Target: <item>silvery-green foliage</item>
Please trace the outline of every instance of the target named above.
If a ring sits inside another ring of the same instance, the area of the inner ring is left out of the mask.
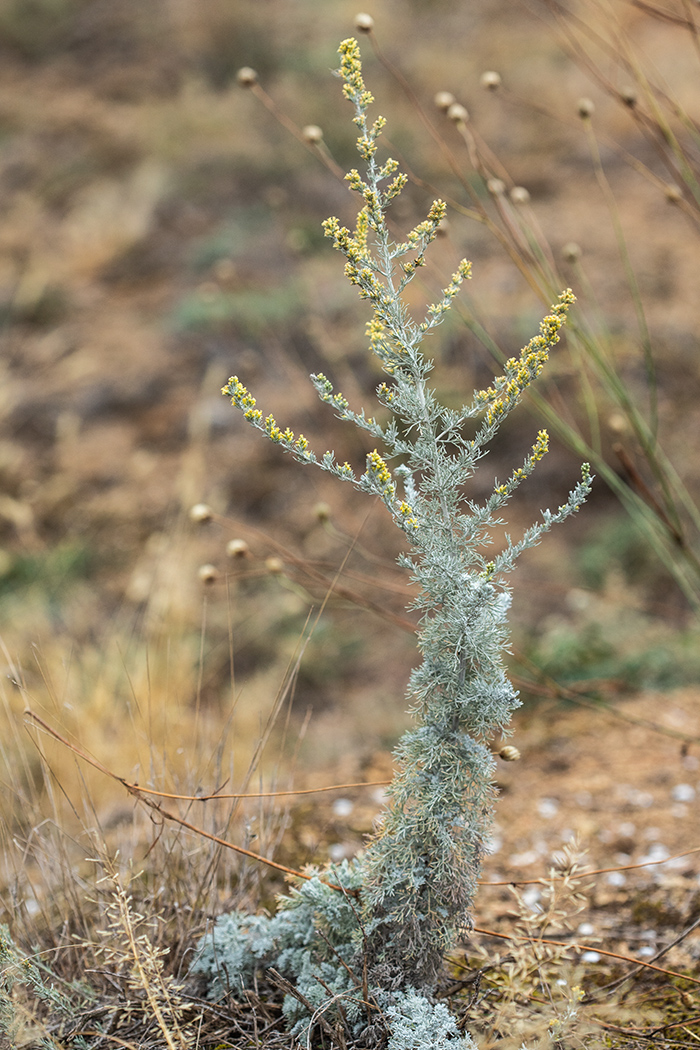
[[[556,512],[548,511],[514,543],[507,536],[503,551],[492,554],[493,531],[502,525],[501,510],[547,452],[549,435],[542,430],[518,467],[479,504],[469,496],[469,483],[498,429],[545,366],[575,296],[567,289],[517,358],[510,358],[488,388],[475,391],[460,410],[445,408],[427,383],[433,365],[421,350],[426,335],[441,322],[472,267],[463,259],[442,293],[418,322],[410,313],[402,293],[421,265],[447,211],[443,201],[434,201],[426,218],[401,241],[395,241],[386,220],[387,209],[408,181],[391,158],[380,165],[376,158],[384,117],[368,123],[368,108],[374,100],[364,84],[358,44],[351,38],[340,45],[342,90],[354,107],[364,174],[352,169],[346,179],[362,201],[354,232],[330,218],[323,230],[346,259],[345,275],[374,310],[367,329],[370,346],[388,377],[376,390],[386,422],[354,410],[323,373],[310,377],[322,401],[384,446],[367,454],[365,471],[358,477],[350,463],[338,464],[331,450],[317,458],[304,436],[280,428],[271,414],[264,418],[251,394],[235,375],[223,389],[249,422],[301,462],[315,464],[366,492],[380,497],[407,539],[411,550],[399,559],[419,588],[413,607],[422,613],[417,634],[423,662],[412,673],[407,691],[416,726],[403,737],[396,751],[397,772],[383,821],[363,858],[362,906],[366,951],[374,985],[387,991],[412,987],[429,994],[434,987],[444,953],[471,924],[472,906],[491,819],[493,762],[488,743],[495,734],[506,732],[518,699],[502,666],[509,596],[504,578],[523,551],[537,544],[544,533],[579,509],[591,488],[590,470],[584,463],[581,480]]]
[[[47,967],[40,959],[29,956],[15,944],[6,925],[0,925],[0,1034],[7,1042],[0,1038],[0,1045],[15,1048],[15,1039],[24,1034],[26,1018],[15,993],[16,986],[22,986],[36,999],[67,1020],[74,1018],[77,1009],[76,1002],[56,988],[57,981]],[[57,1044],[49,1035],[40,1038],[36,1046],[52,1048]],[[84,1000],[88,998],[89,989],[75,984],[71,988]],[[81,1035],[74,1037],[76,1050],[87,1050],[87,1043]]]
[[[364,876],[359,863],[345,861],[322,875],[316,874],[279,898],[277,913],[271,917],[238,914],[222,915],[201,942],[192,971],[208,977],[208,996],[215,998],[230,991],[234,994],[252,986],[255,973],[273,967],[293,984],[311,1005],[328,1020],[338,1020],[338,1003],[352,1026],[363,1026],[364,1011],[361,1006],[361,989],[349,970],[357,954],[358,924],[358,906],[351,897],[362,888]],[[304,1038],[313,1019],[298,999],[287,994],[282,1007],[294,1036]],[[347,969],[338,960],[346,960]],[[341,885],[348,893],[339,892]]]
[[[252,987],[255,976],[271,966],[289,980],[313,1008],[313,1014],[292,994],[285,997],[283,1010],[292,1034],[304,1044],[321,1016],[330,1023],[338,1022],[341,1013],[356,1037],[362,1038],[373,1018],[383,1015],[389,1030],[388,1050],[474,1050],[472,1041],[459,1033],[455,1020],[443,1003],[432,1003],[412,988],[391,992],[378,988],[371,988],[369,1019],[359,978],[352,970],[358,966],[362,940],[357,905],[351,896],[363,887],[365,878],[361,860],[355,860],[316,875],[279,899],[277,913],[272,917],[238,914],[222,915],[201,942],[192,971],[208,978],[208,997],[213,998]],[[342,885],[348,893],[338,893],[337,886]]]
[[[208,997],[217,998],[230,992],[235,996],[241,989],[251,987],[256,971],[270,965],[270,961],[274,956],[274,939],[270,928],[272,920],[266,916],[249,915],[242,912],[233,912],[219,917],[212,928],[201,941],[191,971],[207,976]]]
[[[460,1034],[454,1018],[444,1003],[432,1003],[412,989],[408,989],[404,992],[397,992],[392,997],[392,1001],[385,1010],[391,1033],[387,1045],[387,1050],[463,1050],[475,1050],[475,1045],[468,1034]]]

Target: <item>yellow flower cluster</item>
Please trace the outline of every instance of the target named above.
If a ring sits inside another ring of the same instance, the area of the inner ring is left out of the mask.
[[[453,300],[457,295],[464,280],[472,279],[472,263],[465,259],[461,259],[457,271],[453,274],[450,283],[443,291],[443,298],[439,303],[429,305],[427,312],[428,320],[420,325],[421,330],[425,331],[439,320],[450,308]]]
[[[543,319],[540,325],[540,334],[534,337],[522,351],[519,358],[511,358],[504,364],[504,375],[496,379],[491,387],[477,392],[475,396],[476,403],[487,408],[486,419],[489,425],[493,424],[516,404],[524,390],[539,376],[549,357],[549,350],[559,341],[559,331],[564,323],[568,308],[575,300],[573,292],[568,289],[559,296],[558,303],[552,309],[552,313]]]
[[[222,389],[222,393],[230,397],[232,404],[243,411],[244,418],[266,432],[269,437],[273,442],[282,444],[292,451],[301,453],[304,458],[308,460],[309,456],[304,456],[308,449],[308,440],[301,433],[296,439],[293,431],[288,426],[284,431],[278,426],[274,417],[270,414],[263,420],[263,413],[256,407],[256,400],[236,376],[232,376]]]
[[[386,499],[393,499],[395,494],[395,485],[386,463],[376,449],[367,456],[367,474],[377,483],[382,495]]]
[[[293,431],[289,427],[283,431],[279,428],[273,416],[270,414],[265,418],[264,428],[271,440],[275,443],[283,443],[290,446],[294,441],[295,436]]]
[[[357,41],[353,38],[347,38],[341,42],[338,50],[341,56],[341,64],[340,73],[344,82],[343,93],[350,101],[361,100],[364,106],[370,105],[374,100],[370,92],[366,89],[362,75],[362,69],[360,49]]]
[[[533,464],[542,460],[549,450],[549,436],[547,430],[540,430],[538,433],[536,442],[532,447],[532,454],[529,458]]]
[[[399,507],[399,512],[403,518],[402,523],[406,528],[417,529],[419,524],[410,505],[404,501],[402,501]]]
[[[241,383],[237,376],[233,376],[229,378],[228,382],[222,389],[222,394],[230,396],[232,404],[242,410],[246,419],[254,423],[259,423],[262,419],[262,412],[255,408],[256,400],[249,392],[245,386]]]
[[[515,486],[528,477],[533,470],[536,463],[542,460],[548,451],[549,445],[549,436],[546,430],[539,430],[536,441],[532,447],[532,452],[527,458],[523,467],[516,468],[509,479],[508,483],[499,485],[494,488],[494,495],[504,497],[508,496]]]

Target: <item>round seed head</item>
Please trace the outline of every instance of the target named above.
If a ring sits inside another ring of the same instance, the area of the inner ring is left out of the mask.
[[[565,260],[570,263],[576,262],[582,256],[582,248],[575,242],[569,242],[562,247],[562,255]]]
[[[372,16],[366,13],[358,13],[355,17],[355,26],[357,30],[366,33],[370,33],[374,27],[374,20]]]
[[[595,110],[595,106],[592,100],[586,97],[578,99],[577,106],[577,111],[579,116],[583,119],[589,119],[593,114]]]
[[[237,275],[237,270],[236,265],[230,257],[225,257],[218,260],[213,267],[214,276],[219,283],[226,284],[233,281]]]
[[[215,566],[208,564],[204,564],[198,568],[198,577],[201,583],[205,585],[210,585],[217,581],[219,577],[219,573]]]
[[[284,563],[279,557],[271,556],[265,560],[265,567],[271,575],[280,575],[284,569]]]
[[[250,87],[257,83],[258,79],[258,76],[256,71],[250,67],[245,66],[238,70],[236,77],[238,84],[243,87]]]
[[[449,107],[447,111],[447,117],[455,123],[466,123],[469,119],[469,115],[467,109],[462,105],[460,103],[454,102]]]
[[[191,507],[189,513],[190,520],[195,523],[203,523],[212,520],[213,516],[212,508],[206,504],[202,503],[198,503]]]
[[[305,141],[311,144],[317,144],[322,141],[323,137],[322,129],[316,125],[307,125],[302,130],[302,135]]]
[[[683,199],[683,193],[681,187],[674,183],[666,185],[665,190],[665,194],[666,200],[670,203],[677,203]]]
[[[481,86],[489,90],[494,91],[498,89],[502,83],[501,75],[495,71],[485,71],[480,78],[480,82]]]
[[[628,428],[628,423],[626,417],[621,413],[612,413],[608,419],[608,426],[615,434],[623,434]]]
[[[519,760],[521,756],[520,751],[515,747],[511,745],[503,746],[498,753],[500,758],[504,761],[511,762]]]
[[[525,204],[529,202],[530,198],[530,193],[525,187],[519,186],[514,186],[510,192],[510,198],[514,204]]]
[[[637,90],[633,86],[629,85],[622,88],[620,92],[620,97],[624,104],[630,108],[634,108],[638,100]]]
[[[456,102],[455,96],[451,93],[447,91],[438,91],[434,97],[434,103],[436,107],[446,113],[452,105]]]
[[[501,196],[505,194],[506,190],[506,185],[503,180],[496,178],[487,179],[487,188],[490,194],[494,196]]]
[[[319,502],[313,507],[314,516],[321,522],[325,522],[329,520],[331,515],[331,508],[326,502]]]
[[[226,544],[226,553],[229,558],[241,558],[246,557],[249,553],[249,547],[246,541],[242,539],[233,539]]]

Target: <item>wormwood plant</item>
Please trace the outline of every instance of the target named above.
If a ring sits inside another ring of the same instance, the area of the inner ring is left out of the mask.
[[[394,241],[387,223],[387,210],[408,182],[393,158],[379,164],[376,155],[384,118],[367,121],[373,97],[364,84],[358,43],[350,38],[340,45],[342,91],[354,107],[364,174],[352,169],[345,178],[362,200],[354,232],[332,217],[323,224],[325,234],[346,258],[345,275],[374,309],[367,331],[371,347],[388,378],[377,389],[378,401],[390,418],[384,423],[353,410],[324,374],[310,376],[320,398],[383,447],[370,452],[359,477],[347,462],[339,464],[331,450],[317,458],[303,435],[296,435],[256,408],[256,400],[235,375],[223,389],[245,418],[302,463],[314,464],[383,501],[411,548],[400,560],[420,589],[413,606],[423,612],[417,637],[422,659],[407,685],[416,726],[404,735],[396,751],[397,770],[383,822],[352,871],[359,904],[352,908],[355,950],[362,949],[374,989],[399,992],[384,1009],[396,1038],[418,1024],[424,1045],[440,1045],[458,1034],[443,1027],[432,1006],[433,1037],[426,1037],[427,996],[434,990],[444,953],[460,932],[468,929],[494,799],[492,756],[486,741],[506,729],[519,700],[502,668],[509,595],[504,580],[520,553],[538,542],[543,533],[578,510],[591,488],[589,465],[566,501],[494,557],[487,552],[502,508],[547,452],[549,435],[542,430],[521,465],[481,504],[469,499],[466,486],[496,432],[544,367],[575,296],[565,290],[520,355],[505,362],[503,373],[458,411],[441,406],[427,382],[433,364],[421,353],[424,337],[442,321],[472,267],[464,259],[440,297],[418,322],[410,314],[402,294],[421,266],[447,208],[439,199],[404,241]],[[211,957],[199,967],[211,974],[224,964],[227,982],[239,983],[253,956],[268,964],[280,945],[255,925],[237,918],[229,932],[238,947],[229,953],[213,939],[204,946]],[[309,928],[304,944],[310,961],[321,944]],[[298,910],[301,887],[282,908]],[[245,966],[239,950],[247,942]]]

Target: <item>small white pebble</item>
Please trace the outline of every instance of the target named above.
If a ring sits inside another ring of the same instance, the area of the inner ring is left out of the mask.
[[[503,844],[503,840],[501,836],[492,833],[486,841],[485,844],[485,850],[490,855],[495,855],[501,851]]]
[[[652,864],[656,864],[665,860],[670,856],[669,850],[662,843],[656,843],[651,846],[646,854],[639,858],[638,863],[643,865]]]
[[[583,922],[578,926],[577,931],[578,934],[585,937],[591,936],[595,931],[593,924],[589,922]]]
[[[646,945],[639,949],[637,955],[642,958],[648,958],[656,954],[656,949],[650,945]]]
[[[695,797],[695,789],[689,783],[681,783],[674,786],[671,793],[672,800],[676,802],[691,802]]]
[[[540,816],[546,819],[551,819],[559,812],[559,804],[556,799],[548,798],[541,798],[537,804],[537,809]]]
[[[587,951],[582,953],[581,960],[588,963],[595,963],[599,961],[601,957],[599,953],[594,951]]]
[[[654,797],[650,792],[636,789],[634,788],[630,788],[627,794],[627,799],[630,804],[639,808],[648,808],[652,806],[654,802]]]
[[[615,871],[607,873],[606,880],[608,884],[616,888],[620,888],[625,886],[627,882],[627,879],[624,873]]]
[[[352,856],[353,852],[352,848],[348,844],[336,843],[330,846],[328,850],[329,857],[333,863],[338,863]]]
[[[530,886],[522,893],[522,898],[524,902],[528,907],[533,908],[537,907],[541,898],[541,890],[535,886]]]
[[[540,853],[535,850],[529,850],[522,853],[512,855],[509,859],[508,863],[512,866],[517,868],[530,866],[540,861]]]
[[[354,808],[354,803],[350,800],[346,798],[340,798],[334,801],[332,808],[334,815],[341,817],[346,817],[350,815]]]

